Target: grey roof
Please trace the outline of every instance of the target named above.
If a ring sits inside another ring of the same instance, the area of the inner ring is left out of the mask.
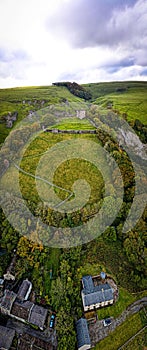
[[[44,350],[53,350],[53,346],[51,342],[48,342],[44,340],[40,339],[34,335],[30,335],[25,333],[26,334],[22,334],[19,338],[18,345],[18,350],[39,350],[37,349]]]
[[[86,293],[90,293],[93,292],[94,288],[93,279],[92,281],[92,276],[88,275],[87,276],[83,276],[82,280],[84,291],[85,289]]]
[[[111,287],[108,283],[102,283],[96,286],[95,287],[92,278],[92,276],[88,275],[82,278],[83,288],[82,292],[85,306],[89,306],[95,304],[104,302],[109,301],[113,299],[113,291]]]
[[[32,309],[31,314],[29,318],[29,322],[37,326],[41,329],[43,329],[46,319],[48,311],[48,310],[42,307],[43,306],[34,305],[34,307]]]
[[[32,302],[28,301],[24,301],[23,303],[16,301],[15,301],[13,305],[11,313],[12,315],[20,318],[26,320],[24,321],[28,321],[29,316],[30,312],[30,311],[32,308],[34,304]]]
[[[23,280],[22,284],[21,284],[17,294],[17,298],[23,301],[25,298],[29,296],[32,286],[32,284],[29,280],[25,279],[27,280]]]
[[[90,306],[90,305],[99,303],[109,301],[113,299],[113,291],[111,287],[108,283],[104,283],[94,287],[92,291],[91,291],[87,289],[83,289],[82,293],[83,293],[84,302],[85,306]]]
[[[0,326],[0,349],[2,348],[6,349],[10,349],[11,345],[15,335],[15,330],[13,330],[9,328],[2,326]]]
[[[91,343],[89,333],[87,322],[87,320],[83,318],[79,319],[76,323],[77,337],[78,348],[79,348],[85,345],[91,345]]]
[[[1,307],[4,309],[9,311],[10,313],[13,304],[17,296],[17,294],[16,294],[12,291],[6,289],[4,292],[4,294],[1,301],[0,306]]]

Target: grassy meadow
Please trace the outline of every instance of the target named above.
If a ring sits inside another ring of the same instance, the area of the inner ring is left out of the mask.
[[[68,191],[72,191],[72,187],[73,183],[79,179],[84,179],[89,183],[91,190],[91,194],[89,200],[87,204],[92,204],[100,200],[103,192],[104,184],[102,176],[97,168],[91,163],[85,160],[75,159],[71,159],[61,163],[54,175],[53,181],[55,185],[59,186],[68,190]],[[41,157],[52,147],[58,143],[63,141],[74,140],[77,138],[79,138],[93,141],[98,142],[96,136],[87,134],[85,135],[57,134],[49,133],[42,133],[31,143],[24,154],[23,158],[21,162],[21,168],[25,171],[34,175],[35,175],[37,167]],[[21,191],[25,199],[29,200],[30,199],[37,203],[39,199],[38,193],[36,187],[35,179],[27,175],[20,172],[19,176],[20,180],[20,185]],[[59,189],[55,189],[62,201],[63,200],[68,197],[69,193]],[[46,161],[43,168],[43,175],[47,174],[49,165]],[[46,188],[44,189],[44,193],[47,193],[50,186],[46,184]],[[67,127],[67,122],[62,124],[63,128]],[[77,125],[82,129],[82,122]],[[85,123],[83,123],[83,127],[85,128]],[[86,122],[86,129],[88,124]]]

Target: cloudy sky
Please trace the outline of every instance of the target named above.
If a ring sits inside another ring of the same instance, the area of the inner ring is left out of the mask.
[[[65,80],[75,81],[82,83],[105,81],[126,80],[147,80],[147,0],[0,0],[0,88],[17,86],[42,85],[49,85],[56,81]]]

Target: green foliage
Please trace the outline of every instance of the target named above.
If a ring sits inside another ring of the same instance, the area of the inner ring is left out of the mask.
[[[103,235],[104,239],[106,239],[108,241],[115,242],[117,240],[117,236],[115,227],[109,226],[111,227],[108,227],[105,231]]]
[[[76,270],[81,262],[81,247],[76,247],[69,249],[64,249],[60,257],[60,268],[59,275],[56,280],[52,281],[51,289],[50,293],[51,303],[53,307],[57,312],[57,323],[56,327],[58,334],[58,347],[62,350],[75,349],[76,338],[75,327],[75,320],[81,316],[81,309],[80,286],[80,282],[77,278],[76,274]]]

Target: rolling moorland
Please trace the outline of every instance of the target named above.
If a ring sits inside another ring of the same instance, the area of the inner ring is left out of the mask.
[[[71,237],[72,233],[69,229],[86,222],[99,211],[103,203],[104,183],[102,175],[92,163],[76,159],[63,162],[58,168],[54,175],[54,185],[61,187],[54,190],[62,202],[66,200],[73,183],[82,177],[89,183],[91,190],[90,198],[83,208],[71,214],[62,214],[47,207],[44,203],[47,199],[40,199],[36,189],[35,178],[27,174],[34,175],[42,154],[58,142],[73,140],[90,140],[104,147],[115,160],[119,167],[123,180],[124,190],[123,203],[115,219],[102,235],[87,243],[79,242],[79,245],[71,248],[54,248],[49,245],[49,241],[37,227],[32,229],[32,233],[28,236],[27,227],[31,227],[32,221],[27,222],[22,218],[22,225],[26,234],[20,235],[18,231],[11,226],[2,209],[0,213],[0,253],[0,278],[12,259],[14,248],[18,254],[15,269],[17,279],[28,278],[32,281],[36,297],[36,302],[50,306],[56,311],[57,317],[56,329],[58,336],[58,350],[76,349],[76,340],[75,321],[83,315],[83,310],[80,292],[82,276],[87,274],[98,275],[102,270],[113,277],[119,287],[119,299],[114,305],[96,311],[100,320],[109,316],[116,318],[120,316],[130,304],[146,295],[146,251],[147,213],[146,209],[134,228],[124,234],[122,229],[133,200],[135,191],[134,169],[129,156],[109,133],[108,127],[102,132],[97,128],[105,120],[115,121],[116,116],[125,120],[134,130],[144,145],[147,141],[147,82],[117,82],[112,83],[87,84],[79,88],[78,84],[61,84],[50,86],[4,89],[0,89],[0,136],[2,149],[1,156],[1,181],[4,188],[12,189],[16,169],[11,162],[19,148],[23,148],[26,135],[24,132],[26,125],[22,123],[24,118],[30,115],[30,120],[34,112],[43,120],[41,126],[56,128],[60,130],[96,130],[96,134],[79,134],[47,133],[39,129],[37,119],[28,126],[28,134],[33,127],[39,134],[25,150],[20,166],[23,171],[19,170],[19,183],[22,196],[28,207],[35,217],[40,217],[45,224],[55,226],[54,239],[59,240],[60,232],[59,227],[64,228],[68,227],[67,239]],[[127,318],[123,324],[96,345],[95,349],[117,349],[140,330],[145,324],[145,311],[143,310]],[[147,344],[145,330],[123,349],[143,349]],[[118,205],[114,188],[111,188],[111,194],[107,199],[106,216],[111,219],[112,209]],[[89,110],[88,119],[81,120],[72,114],[74,110],[88,110]],[[49,117],[41,114],[42,109],[46,112],[51,105],[55,106]],[[12,136],[12,141],[8,144],[3,143],[10,132]],[[54,109],[57,116],[57,122],[52,116]],[[48,190],[46,185],[43,189],[45,197]],[[147,184],[145,175],[142,191]],[[11,202],[8,198],[7,206],[11,208]],[[17,128],[19,122],[22,122],[21,129]],[[66,118],[61,114],[65,108]],[[16,120],[11,118],[17,112]],[[0,317],[0,325],[4,322]],[[66,193],[61,188],[67,189]],[[117,177],[114,185],[117,185]],[[16,190],[14,186],[14,195]]]

